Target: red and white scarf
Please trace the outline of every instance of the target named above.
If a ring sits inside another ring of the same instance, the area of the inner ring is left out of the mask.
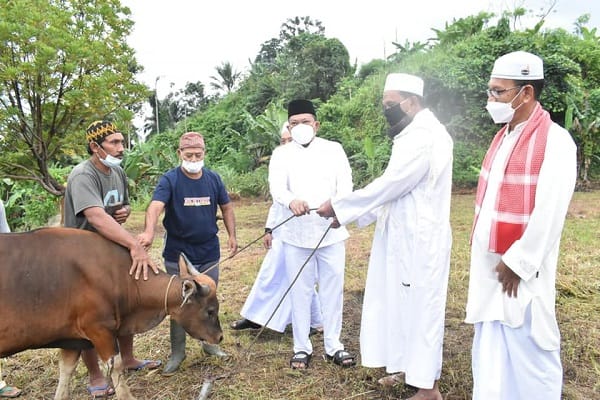
[[[516,240],[520,239],[529,221],[529,217],[535,206],[535,197],[539,173],[543,162],[548,133],[552,122],[549,113],[543,109],[538,102],[528,122],[510,152],[503,169],[504,175],[495,200],[494,212],[490,234],[489,251],[500,254],[504,254]],[[484,158],[479,178],[476,199],[475,216],[471,236],[471,241],[487,187],[487,181],[492,164],[508,127],[507,123],[495,136]]]

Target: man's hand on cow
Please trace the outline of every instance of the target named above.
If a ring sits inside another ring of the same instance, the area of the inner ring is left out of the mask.
[[[159,274],[159,269],[157,267],[152,261],[148,253],[141,244],[137,243],[130,249],[130,253],[132,260],[132,264],[129,273],[130,275],[134,275],[134,279],[138,280],[141,274],[144,280],[148,280],[148,268],[151,268],[155,274]]]
[[[497,273],[498,280],[502,285],[502,290],[510,297],[517,297],[518,290],[518,286],[520,282],[521,278],[513,271],[502,261],[500,261],[495,269]]]
[[[331,199],[330,199],[325,202],[321,204],[317,211],[316,211],[318,215],[325,218],[334,217],[335,217],[335,212],[333,208],[332,209]]]
[[[114,212],[113,217],[119,224],[121,224],[125,223],[131,212],[130,206],[129,205],[125,205],[119,209]]]
[[[309,213],[310,212],[310,208],[307,202],[299,199],[295,199],[290,202],[289,207],[289,208],[295,216],[301,216]]]

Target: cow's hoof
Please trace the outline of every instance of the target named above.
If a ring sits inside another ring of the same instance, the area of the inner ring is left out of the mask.
[[[218,356],[216,357],[226,358],[230,356],[222,350],[219,345],[213,344],[209,344],[203,341],[202,346],[202,347],[205,353],[209,355]]]

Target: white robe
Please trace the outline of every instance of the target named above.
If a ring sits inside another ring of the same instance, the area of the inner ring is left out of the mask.
[[[489,251],[490,230],[498,188],[503,176],[503,167],[511,149],[525,126],[526,122],[519,125],[505,136],[491,165],[487,188],[472,239],[470,274],[466,322],[475,324],[475,337],[472,350],[474,387],[473,396],[475,400],[503,400],[523,398],[534,399],[560,399],[562,368],[560,362],[560,334],[555,313],[555,283],[561,233],[576,180],[576,147],[568,132],[556,124],[551,125],[548,135],[543,162],[539,173],[535,198],[535,205],[523,235],[502,255]],[[501,260],[522,279],[519,283],[517,297],[508,297],[503,291],[494,269]]]
[[[543,163],[539,174],[535,199],[535,206],[523,235],[502,255],[488,251],[491,222],[498,187],[503,175],[502,167],[510,149],[524,127],[524,122],[505,137],[491,166],[487,188],[472,239],[470,275],[466,322],[499,321],[510,327],[516,328],[522,325],[526,308],[531,303],[532,324],[531,328],[534,341],[544,350],[557,350],[560,346],[560,335],[555,315],[555,279],[561,234],[576,180],[576,147],[569,133],[555,123],[549,130]],[[495,268],[501,259],[522,279],[518,287],[518,296],[510,298],[502,292],[502,286],[498,280]]]
[[[364,297],[360,338],[362,364],[367,367],[385,367],[388,372],[405,371],[406,383],[421,388],[432,388],[435,380],[439,379],[441,371],[445,308],[450,259],[451,231],[449,220],[452,177],[452,140],[445,128],[427,108],[415,115],[413,122],[394,138],[391,157],[384,173],[364,188],[346,196],[333,198],[332,206],[341,225],[357,220],[360,225],[368,221],[370,216],[377,215],[377,223],[374,235]]]
[[[272,233],[272,240],[271,247],[266,254],[251,290],[241,310],[242,317],[278,332],[283,332],[291,321],[291,298],[286,292],[289,286],[285,266],[285,259],[277,227]],[[273,203],[269,210],[266,226],[272,229],[286,220],[280,218],[283,214],[281,206],[277,203]],[[315,290],[311,306],[311,327],[322,327],[322,319],[319,299]],[[277,307],[277,312],[273,313]]]

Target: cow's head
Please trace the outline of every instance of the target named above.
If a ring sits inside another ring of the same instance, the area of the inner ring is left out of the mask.
[[[194,338],[204,340],[212,344],[217,344],[222,340],[223,335],[218,316],[219,306],[216,294],[216,285],[213,279],[207,275],[199,273],[193,266],[186,257],[182,254],[179,259],[180,275],[182,279],[182,302],[180,307],[176,307],[171,312],[171,317],[177,322]]]

